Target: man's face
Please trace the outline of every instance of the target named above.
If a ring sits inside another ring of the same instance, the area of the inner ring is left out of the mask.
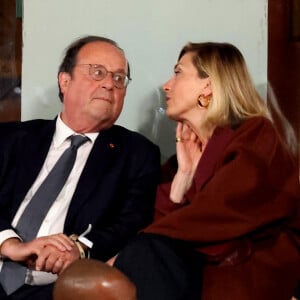
[[[69,127],[78,132],[96,132],[111,127],[120,115],[123,105],[126,92],[126,88],[115,88],[111,72],[116,73],[123,73],[127,74],[127,61],[122,51],[116,47],[106,42],[92,42],[82,47],[77,56],[76,66],[74,67],[72,76],[63,72],[59,74],[59,82],[61,90],[64,96],[63,105],[63,110],[61,115],[62,119]],[[98,64],[104,66],[109,73],[100,81],[94,80],[90,74],[90,68],[89,64]]]

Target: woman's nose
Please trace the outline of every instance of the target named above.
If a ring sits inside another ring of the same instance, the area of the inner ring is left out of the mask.
[[[163,90],[166,92],[170,90],[172,88],[170,86],[171,80],[170,78],[168,81],[163,84]]]

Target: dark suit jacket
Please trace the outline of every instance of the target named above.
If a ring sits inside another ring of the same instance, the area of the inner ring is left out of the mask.
[[[160,156],[158,147],[139,134],[115,125],[109,129],[101,132],[97,138],[81,175],[78,184],[71,201],[64,227],[64,232],[67,236],[73,233],[79,234],[86,230],[89,224],[92,224],[92,230],[86,237],[95,243],[91,251],[91,257],[106,260],[116,254],[130,238],[151,221],[153,210],[153,203],[160,170]],[[11,228],[11,222],[20,204],[36,178],[43,164],[49,149],[55,129],[55,121],[41,120],[6,123],[0,124],[0,230]]]
[[[234,130],[227,128],[217,128],[208,143],[199,163],[194,179],[194,184],[188,192],[184,204],[174,204],[169,198],[171,182],[177,168],[176,158],[172,157],[163,170],[162,183],[158,189],[156,204],[157,220],[145,229],[145,232],[159,234],[184,241],[207,256],[209,260],[204,270],[204,276],[202,300],[213,300],[217,299],[230,300],[258,300],[271,299],[281,300],[290,298],[299,276],[300,262],[299,248],[300,244],[300,190],[298,174],[299,170],[284,147],[270,121],[263,118],[253,118],[246,121],[239,127]]]

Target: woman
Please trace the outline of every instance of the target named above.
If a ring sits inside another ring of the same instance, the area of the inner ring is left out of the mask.
[[[176,144],[177,156],[171,157],[164,166],[162,180],[157,192],[155,221],[148,227],[120,253],[115,264],[137,284],[138,300],[151,299],[177,299],[230,300],[241,299],[245,300],[290,299],[299,275],[299,206],[300,194],[297,165],[286,145],[277,133],[266,105],[257,92],[252,82],[242,55],[235,46],[224,43],[189,43],[182,49],[172,77],[164,86],[167,104],[167,115],[178,122],[176,133]],[[172,283],[176,296],[157,297],[164,288],[172,291]],[[187,294],[186,291],[201,289],[200,271],[203,271],[202,294]],[[183,278],[177,278],[177,274],[184,274]]]

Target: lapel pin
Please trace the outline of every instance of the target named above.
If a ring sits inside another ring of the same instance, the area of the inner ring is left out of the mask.
[[[115,145],[112,143],[110,143],[109,146],[111,149],[115,148]]]

